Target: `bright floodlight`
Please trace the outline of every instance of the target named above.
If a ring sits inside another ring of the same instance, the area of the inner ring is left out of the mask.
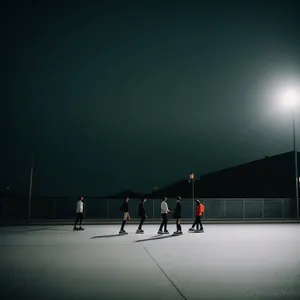
[[[295,107],[299,104],[300,96],[299,92],[297,90],[293,89],[288,89],[290,90],[286,90],[283,96],[283,104],[288,107],[294,108]]]

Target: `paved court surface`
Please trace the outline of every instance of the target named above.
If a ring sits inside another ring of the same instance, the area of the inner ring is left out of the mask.
[[[187,233],[188,225],[183,225],[184,236],[164,236],[156,238],[157,225],[144,225],[145,235],[135,235],[136,225],[129,225],[125,228],[130,234],[123,236],[118,235],[119,225],[105,225],[86,226],[84,232],[73,232],[71,226],[30,226],[0,227],[0,237],[1,271],[0,286],[1,300],[14,299],[160,299],[300,299],[300,224],[242,224],[214,225],[210,224],[205,226],[205,234]],[[174,224],[169,224],[169,232],[175,228]]]

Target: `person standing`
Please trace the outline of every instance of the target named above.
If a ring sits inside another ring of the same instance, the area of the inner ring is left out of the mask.
[[[124,200],[124,201],[121,207],[120,208],[121,211],[123,211],[123,220],[120,231],[119,230],[120,235],[121,233],[126,234],[128,233],[124,230],[124,227],[126,223],[127,220],[130,220],[129,209],[128,200],[129,202],[129,197],[126,197]]]
[[[165,197],[162,199],[161,206],[161,211],[162,219],[163,219],[159,229],[158,234],[169,234],[168,230],[167,229],[167,224],[168,222],[167,215],[170,211],[169,212],[168,206],[166,202],[167,201],[167,197]],[[164,233],[162,230],[164,226]]]
[[[77,215],[74,227],[73,226],[73,230],[84,230],[81,225],[82,225],[83,216],[84,206],[84,198],[81,196],[79,200],[77,201],[76,210],[76,215]],[[78,221],[80,226],[81,227],[77,228],[77,225]]]
[[[196,200],[197,207],[196,210],[196,218],[192,226],[189,230],[191,232],[195,231],[194,227],[197,225],[197,232],[204,232],[204,230],[202,224],[201,217],[204,211],[204,205],[200,203],[200,200]],[[199,228],[199,224],[200,226],[200,231]]]
[[[180,224],[182,208],[181,207],[181,202],[180,204],[181,197],[179,196],[177,196],[177,201],[175,209],[173,214],[173,218],[177,219],[176,220],[176,229],[177,229],[175,233],[174,231],[174,234],[179,235],[183,234],[182,233],[181,224]]]
[[[140,223],[138,228],[136,232],[138,234],[142,234],[145,232],[142,230],[142,226],[144,222],[147,217],[146,212],[144,205],[145,201],[146,203],[146,198],[143,198],[139,204],[138,211],[138,215],[140,218]]]

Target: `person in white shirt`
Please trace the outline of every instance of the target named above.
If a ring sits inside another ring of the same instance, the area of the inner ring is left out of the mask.
[[[75,223],[73,230],[84,230],[84,227],[83,229],[81,225],[82,223],[83,218],[84,204],[84,198],[82,197],[81,196],[77,203],[76,210],[77,217]],[[81,227],[77,228],[77,224],[79,221],[79,226]]]
[[[163,219],[159,229],[158,234],[163,234],[163,233],[167,234],[169,233],[167,229],[167,225],[168,221],[167,217],[167,213],[170,212],[168,208],[168,206],[166,202],[167,201],[167,197],[165,197],[162,199],[161,206],[161,211],[162,219]],[[162,230],[164,226],[164,233]]]

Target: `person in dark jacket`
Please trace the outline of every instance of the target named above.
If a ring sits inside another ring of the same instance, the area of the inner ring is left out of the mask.
[[[146,198],[143,198],[139,204],[138,211],[138,215],[140,218],[140,223],[138,228],[136,232],[138,234],[142,234],[145,232],[142,230],[142,226],[144,222],[147,217],[146,212],[144,205],[145,201],[146,203]]]
[[[176,228],[177,228],[176,232],[173,233],[177,235],[180,235],[182,234],[181,223],[180,225],[181,214],[182,210],[180,201],[181,199],[180,195],[179,197],[178,195],[177,200],[176,207],[173,214],[173,218],[177,219],[176,220]]]
[[[124,227],[126,223],[127,220],[130,220],[129,209],[128,203],[129,199],[129,197],[126,197],[124,201],[124,202],[120,208],[121,211],[123,211],[123,220],[121,228],[119,232],[121,234],[127,234],[127,233],[124,229]]]

